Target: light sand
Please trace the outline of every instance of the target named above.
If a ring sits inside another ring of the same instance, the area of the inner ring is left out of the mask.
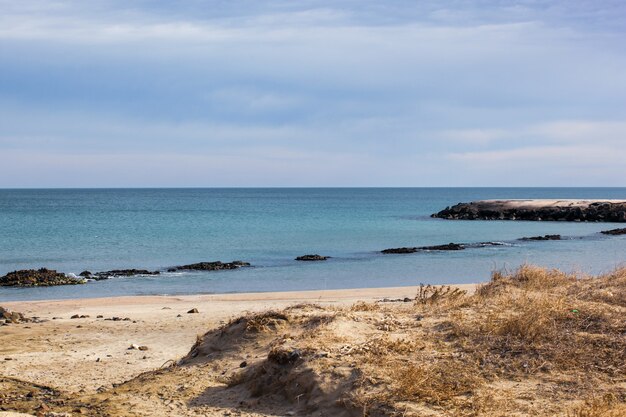
[[[325,305],[348,305],[360,300],[369,301],[385,298],[415,297],[417,287],[238,294],[175,296],[144,296],[53,301],[10,302],[2,303],[3,307],[45,320],[41,323],[14,324],[0,327],[0,375],[13,377],[72,392],[84,391],[89,392],[123,382],[143,372],[156,369],[187,354],[197,337],[231,319],[246,313],[284,307],[304,302],[313,302]],[[148,347],[148,351],[128,350],[131,344]],[[132,321],[110,321],[104,319],[113,317],[130,318]],[[458,286],[472,293],[475,284]],[[91,316],[83,319],[70,319],[75,314]],[[199,314],[186,314],[192,308],[198,308]]]

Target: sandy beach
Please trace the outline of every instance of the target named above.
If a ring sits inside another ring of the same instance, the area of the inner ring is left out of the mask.
[[[418,287],[388,288],[214,295],[116,297],[53,301],[11,302],[3,303],[3,307],[23,313],[28,317],[38,317],[44,322],[19,324],[0,327],[0,374],[38,383],[71,392],[89,392],[123,382],[143,372],[156,369],[172,360],[177,360],[187,354],[197,337],[231,319],[248,313],[283,308],[299,303],[312,302],[330,306],[344,306],[360,301],[373,301],[385,298],[414,298]],[[147,351],[128,350],[132,344],[149,347]],[[459,286],[472,292],[475,284]],[[192,308],[198,308],[199,314],[187,314]],[[74,315],[85,315],[89,318],[70,319]],[[120,321],[105,320],[118,316]]]

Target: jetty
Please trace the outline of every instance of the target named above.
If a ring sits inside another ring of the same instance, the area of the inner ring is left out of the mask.
[[[626,222],[626,200],[608,200],[529,199],[525,200],[483,200],[465,203],[460,203],[442,210],[430,217],[455,220],[515,220],[538,221],[574,221],[597,222]]]

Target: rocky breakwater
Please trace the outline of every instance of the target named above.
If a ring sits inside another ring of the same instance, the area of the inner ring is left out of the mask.
[[[83,284],[87,281],[82,278],[77,278],[52,270],[43,268],[36,270],[20,270],[11,272],[0,278],[0,286],[21,287],[43,287],[63,285],[70,285]]]
[[[539,221],[576,221],[599,222],[626,222],[626,200],[484,200],[465,203],[460,203],[444,209],[430,217],[459,220],[516,220]]]
[[[224,262],[218,261],[211,262],[203,262],[179,266],[173,267],[168,269],[168,272],[187,271],[193,270],[198,271],[209,271],[228,270],[237,269],[243,267],[249,267],[251,263],[240,261]]]

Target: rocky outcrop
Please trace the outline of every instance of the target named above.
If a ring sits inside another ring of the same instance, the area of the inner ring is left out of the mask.
[[[619,228],[617,229],[613,229],[609,230],[601,231],[602,234],[609,235],[625,235],[626,233],[626,228]]]
[[[241,261],[234,261],[227,263],[223,263],[220,261],[215,261],[213,262],[202,262],[193,264],[178,266],[168,269],[168,272],[172,272],[188,270],[206,271],[229,270],[250,266],[250,263]]]
[[[158,275],[161,273],[158,271],[151,271],[143,269],[123,269],[121,270],[115,270],[99,272],[92,274],[88,271],[81,272],[80,276],[90,279],[97,280],[105,280],[110,278],[125,277],[129,277],[141,275]]]
[[[430,246],[414,247],[410,247],[392,248],[381,251],[384,254],[405,254],[414,253],[422,251],[454,251],[461,250],[465,249],[465,245],[461,244],[451,243],[447,243],[449,244]]]
[[[78,279],[56,271],[43,268],[37,270],[20,270],[11,272],[0,278],[0,286],[27,287],[40,287],[64,285],[84,284],[86,279]]]
[[[307,255],[299,256],[294,260],[299,261],[324,261],[330,258],[331,257],[326,256],[322,256],[317,254],[311,254]]]
[[[458,220],[516,220],[539,221],[576,221],[599,222],[626,222],[626,201],[608,200],[603,201],[597,200],[486,200],[467,203],[460,203],[432,215],[431,217]]]
[[[557,240],[561,240],[561,235],[556,234],[558,235],[546,235],[542,236],[524,237],[519,239],[519,240],[524,241],[538,241]]]

